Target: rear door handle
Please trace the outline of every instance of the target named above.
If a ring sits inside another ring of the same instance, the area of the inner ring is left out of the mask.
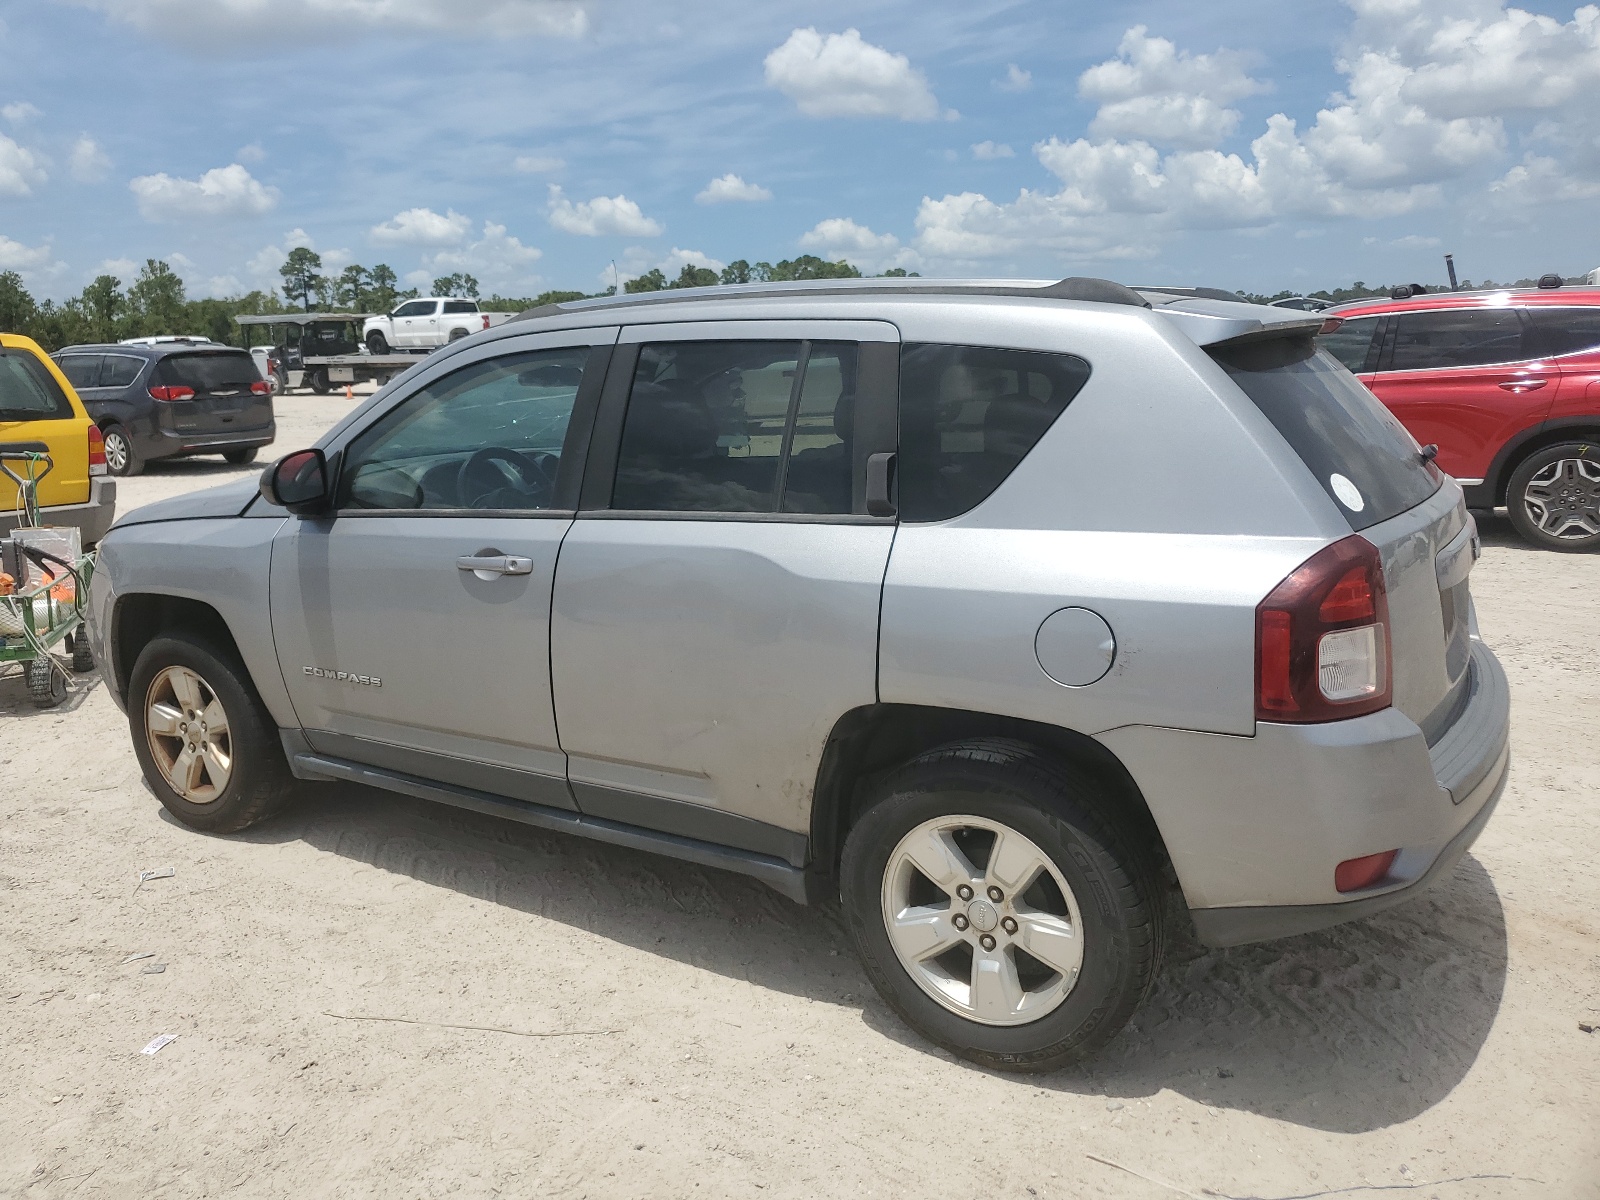
[[[456,565],[459,570],[473,572],[483,579],[496,575],[524,575],[531,574],[533,567],[532,559],[524,556],[508,555],[477,555],[459,557],[456,561]]]
[[[1548,380],[1544,378],[1527,378],[1503,382],[1498,385],[1501,389],[1516,392],[1523,392],[1536,390],[1545,386]]]

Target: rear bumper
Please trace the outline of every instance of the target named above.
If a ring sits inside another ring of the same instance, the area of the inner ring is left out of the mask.
[[[227,432],[186,432],[158,429],[138,443],[137,449],[142,459],[153,460],[196,453],[218,453],[228,450],[258,447],[270,444],[275,440],[275,420],[267,425]]]
[[[1431,748],[1416,725],[1395,709],[1329,724],[1297,726],[1260,723],[1253,738],[1138,729],[1115,730],[1100,737],[1120,757],[1143,791],[1167,847],[1202,942],[1218,947],[1303,933],[1367,915],[1407,900],[1446,875],[1477,838],[1499,798],[1509,771],[1509,688],[1502,668],[1487,647],[1473,641],[1470,694],[1456,721]],[[1399,849],[1390,875],[1369,889],[1342,895],[1334,887],[1334,869],[1343,860]]]
[[[116,481],[108,477],[91,477],[89,500],[84,504],[51,506],[40,508],[40,520],[42,525],[73,527],[79,529],[82,544],[87,548],[98,542],[110,528],[115,518]],[[0,536],[8,534],[21,523],[13,509],[0,510]]]

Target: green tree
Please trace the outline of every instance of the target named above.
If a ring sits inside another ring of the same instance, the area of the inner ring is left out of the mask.
[[[33,323],[37,313],[38,305],[26,288],[20,275],[14,271],[0,272],[0,331],[26,335]]]
[[[626,293],[633,294],[663,290],[667,287],[667,281],[660,268],[653,268],[642,275],[627,281],[624,286]]]
[[[752,268],[749,262],[743,259],[738,259],[728,264],[721,273],[719,281],[724,284],[743,284],[752,282]]]
[[[369,270],[359,264],[350,264],[340,274],[334,285],[334,301],[339,306],[357,312],[364,312],[369,301],[371,279]]]
[[[295,247],[290,251],[286,261],[280,269],[280,274],[284,280],[283,292],[287,299],[302,301],[305,312],[310,312],[312,297],[317,294],[324,280],[318,273],[323,265],[319,254],[305,247]]]
[[[904,267],[894,267],[883,272],[877,277],[884,278],[892,278],[920,277],[920,272],[908,272]]]
[[[92,341],[106,343],[117,341],[117,323],[125,304],[125,298],[121,290],[120,280],[110,274],[101,274],[85,287],[81,293],[80,302],[91,327],[90,337]]]
[[[395,305],[398,294],[397,289],[398,279],[393,269],[386,264],[380,263],[373,267],[369,274],[368,285],[370,289],[368,302],[371,306],[371,311],[375,313],[388,313]]]
[[[844,260],[832,262],[807,254],[792,260],[784,260],[773,266],[766,264],[757,265],[767,267],[769,280],[776,281],[851,278],[861,278],[861,271]]]
[[[433,295],[440,297],[456,297],[477,299],[479,295],[479,283],[472,275],[458,272],[433,280]]]
[[[127,299],[137,333],[143,335],[175,334],[189,332],[180,328],[185,312],[185,285],[165,261],[147,259],[145,266],[129,289]]]
[[[678,277],[666,286],[675,289],[704,287],[714,285],[719,282],[718,274],[710,269],[686,263],[682,268]]]

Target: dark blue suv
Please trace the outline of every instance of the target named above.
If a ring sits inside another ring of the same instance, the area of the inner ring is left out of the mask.
[[[103,433],[108,469],[115,475],[135,475],[152,459],[219,452],[230,464],[247,464],[255,458],[258,448],[275,440],[275,420],[270,389],[247,351],[198,339],[172,339],[138,343],[69,346],[52,356]]]

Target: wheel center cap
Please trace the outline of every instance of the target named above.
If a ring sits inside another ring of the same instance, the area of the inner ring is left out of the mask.
[[[997,911],[989,901],[979,898],[969,903],[967,907],[967,916],[973,928],[985,933],[993,931],[999,925],[999,917]]]

